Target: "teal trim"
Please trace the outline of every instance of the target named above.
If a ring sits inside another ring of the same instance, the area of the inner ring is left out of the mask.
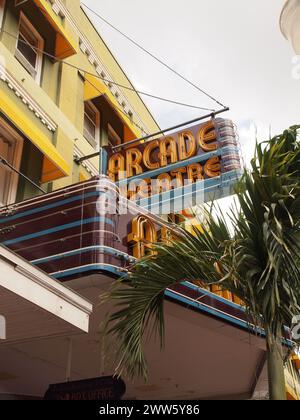
[[[103,252],[120,258],[124,258],[127,260],[134,258],[127,254],[110,247],[104,246],[91,246],[89,247],[83,248],[79,250],[76,250],[63,253],[59,255],[56,255],[43,258],[36,260],[31,261],[32,264],[36,265],[58,260],[66,257],[70,257],[76,255],[89,252],[90,251],[103,251]]]
[[[61,272],[53,273],[51,276],[56,279],[60,279],[74,275],[92,271],[99,271],[99,270],[103,271],[107,271],[116,275],[120,276],[125,273],[122,270],[117,268],[117,267],[100,264],[97,264],[86,267],[81,267],[64,271],[65,272]]]
[[[165,293],[166,296],[198,309],[198,310],[223,319],[237,325],[245,330],[252,332],[261,336],[261,338],[265,338],[265,332],[263,329],[254,327],[249,329],[249,325],[246,321],[240,320],[232,316],[226,314],[214,309],[210,306],[203,305],[200,301],[196,301],[191,298],[185,297],[174,292],[168,289]],[[281,340],[285,346],[289,347],[293,347],[293,341],[286,339]],[[216,299],[219,296],[212,294],[212,298]],[[225,302],[228,304],[231,302],[227,301]],[[287,329],[286,327],[286,331],[290,331]],[[186,285],[185,283],[182,284]]]
[[[166,296],[199,310],[199,311],[207,313],[216,317],[221,318],[233,324],[237,325],[243,329],[243,330],[250,331],[249,325],[246,321],[240,320],[228,314],[223,313],[209,306],[204,305],[200,302],[187,297],[182,296],[168,289],[165,292],[165,296]],[[59,273],[53,273],[52,276],[56,279],[61,279],[73,275],[91,271],[106,271],[118,276],[127,276],[122,271],[115,267],[101,264],[97,264],[87,267],[81,267],[73,269],[68,270],[64,272]],[[252,328],[253,332],[260,335],[263,338],[265,338],[265,333],[262,329]],[[293,345],[292,341],[284,339],[283,342],[285,346],[292,347]],[[219,300],[217,296],[209,292],[206,293],[214,299]],[[190,288],[194,288],[189,284],[185,282],[183,284]],[[195,286],[195,289],[199,289],[204,292],[202,289]],[[226,300],[226,304],[230,304],[230,302]],[[235,307],[240,305],[233,304]],[[225,301],[223,298],[220,299]]]
[[[210,314],[221,318],[225,320],[235,324],[238,325],[244,329],[249,330],[249,327],[247,322],[245,321],[239,320],[229,315],[224,314],[212,308],[195,301],[190,298],[179,295],[175,292],[170,291],[172,290],[167,290],[165,293],[166,296],[170,297],[195,308],[202,311],[206,312]]]
[[[228,300],[209,291],[201,288],[193,284],[188,282],[184,282],[183,285],[190,289],[197,291],[203,294],[204,295],[211,297],[214,299],[226,304],[227,305],[233,307],[234,309],[238,309],[245,313],[246,312],[244,307]]]
[[[24,241],[37,238],[46,235],[66,230],[75,227],[88,224],[91,223],[99,222],[103,222],[109,224],[109,225],[114,226],[114,222],[109,219],[102,217],[93,217],[95,218],[90,218],[67,224],[35,233],[27,235],[10,240],[3,242],[3,245],[7,246],[15,244]]]

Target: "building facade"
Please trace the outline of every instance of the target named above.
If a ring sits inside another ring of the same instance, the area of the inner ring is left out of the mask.
[[[55,1],[51,0],[0,0],[0,23],[1,27],[0,44],[0,156],[10,164],[48,192],[87,179],[98,174],[98,160],[94,159],[80,166],[74,162],[74,158],[85,156],[99,150],[99,146],[131,140],[158,129],[157,124],[114,57],[93,26],[77,0]],[[5,205],[37,195],[39,191],[31,184],[1,165],[0,172],[0,204]]]

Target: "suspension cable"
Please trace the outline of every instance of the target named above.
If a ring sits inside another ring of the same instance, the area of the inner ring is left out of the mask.
[[[137,143],[146,143],[152,139],[152,138],[165,133],[193,124],[207,118],[213,118],[217,115],[229,111],[229,107],[220,110],[197,118],[168,128],[146,136],[141,138],[137,139],[112,147],[112,150],[115,151],[123,148],[127,148],[127,147]],[[99,152],[80,158],[75,159],[75,162],[79,164],[85,161],[99,156]]]
[[[220,106],[224,108],[228,108],[215,98],[186,77],[177,71],[161,59],[152,53],[132,38],[127,35],[123,32],[94,10],[84,3],[82,1],[81,4],[83,6],[92,13],[100,19],[106,24],[125,38],[138,48],[151,57],[156,61],[187,83],[212,100]]]
[[[23,178],[32,185],[43,193],[46,194],[46,191],[25,175],[12,166],[7,160],[0,156],[0,164],[6,166],[14,172],[16,173]]]
[[[159,96],[146,92],[140,91],[132,87],[127,86],[108,79],[97,74],[95,74],[77,66],[55,56],[33,45],[26,41],[21,39],[17,36],[3,29],[2,32],[11,37],[26,45],[28,45],[34,50],[58,62],[60,62],[66,65],[84,73],[94,77],[109,84],[117,86],[123,89],[128,90],[147,97],[169,103],[191,108],[203,110],[208,111],[214,111],[214,109],[207,108],[194,105],[166,98]]]

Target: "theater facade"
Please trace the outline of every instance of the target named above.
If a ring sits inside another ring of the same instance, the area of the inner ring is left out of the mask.
[[[150,138],[148,134],[160,132],[160,127],[80,5],[79,0],[0,0],[0,172],[0,314],[6,321],[6,330],[0,339],[0,399],[239,399],[264,398],[268,390],[265,339],[251,327],[242,303],[234,295],[215,289],[202,289],[200,285],[186,282],[165,291],[166,347],[162,353],[153,342],[146,347],[150,373],[149,383],[133,382],[125,377],[118,381],[113,378],[114,368],[109,357],[110,349],[104,353],[105,343],[98,330],[106,314],[99,297],[120,277],[127,276],[133,262],[154,251],[150,243],[173,240],[181,234],[176,225],[187,215],[190,219],[187,224],[195,223],[188,213],[191,207],[232,194],[235,182],[240,178],[242,169],[235,126],[232,121],[213,114],[202,120]],[[299,359],[294,355],[286,372],[288,398],[299,399]],[[286,349],[291,344],[287,334]]]

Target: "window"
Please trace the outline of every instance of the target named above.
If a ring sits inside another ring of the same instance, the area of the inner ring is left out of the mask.
[[[0,28],[2,28],[3,20],[4,16],[5,0],[0,0]]]
[[[22,154],[23,140],[10,126],[1,119],[0,120],[0,157],[4,159],[14,167],[18,170],[20,169],[21,157]],[[19,178],[17,174],[11,171],[7,166],[0,164],[0,206],[2,206],[14,203],[16,199],[17,187]]]
[[[100,114],[97,108],[90,102],[85,102],[84,107],[84,136],[95,149],[98,145],[99,147],[100,137]]]
[[[40,83],[43,58],[44,41],[42,38],[26,17],[21,11],[19,27],[19,34],[17,42],[16,51],[15,56],[36,81]]]
[[[121,139],[115,131],[111,126],[112,125],[108,124],[108,143],[110,146],[114,146],[119,145],[122,143]]]

